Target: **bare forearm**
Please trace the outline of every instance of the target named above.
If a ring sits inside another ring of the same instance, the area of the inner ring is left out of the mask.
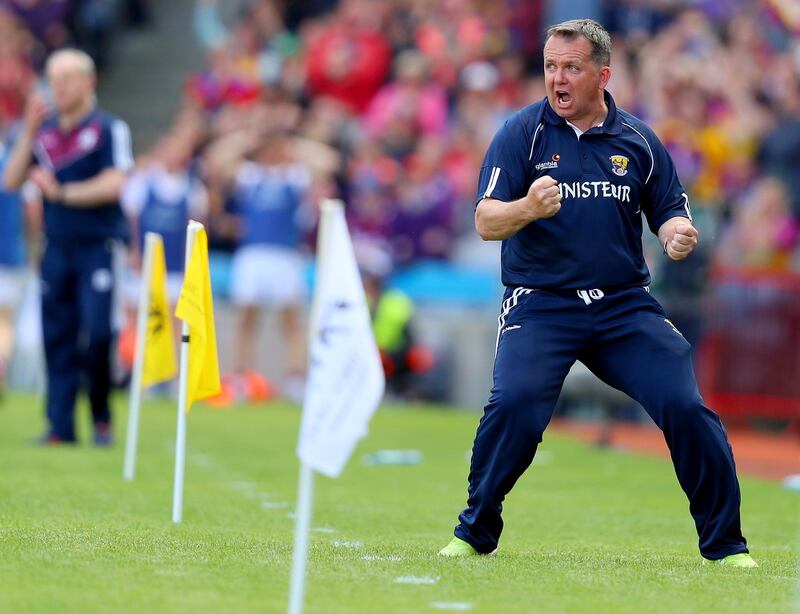
[[[3,182],[6,189],[12,191],[20,189],[26,179],[32,156],[34,137],[25,130],[20,136],[11,153],[8,160],[3,177]]]
[[[115,169],[107,169],[96,176],[84,181],[64,183],[61,187],[61,201],[67,206],[79,208],[84,207],[93,207],[101,205],[117,203],[126,179],[125,173]]]
[[[525,197],[516,201],[506,202],[488,198],[481,201],[476,208],[475,217],[476,230],[483,240],[503,240],[515,234],[522,228],[532,221],[529,213],[524,206]]]

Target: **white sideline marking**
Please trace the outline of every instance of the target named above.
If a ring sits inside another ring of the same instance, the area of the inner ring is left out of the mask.
[[[435,601],[430,604],[433,608],[437,609],[446,610],[467,611],[472,609],[472,604],[464,602],[445,602]]]
[[[311,528],[311,531],[315,532],[331,534],[337,533],[337,530],[332,528],[326,527],[314,527],[316,528]]]
[[[254,482],[241,480],[236,480],[238,481],[233,481],[232,486],[247,496],[252,496],[256,495],[257,491],[257,486]]]
[[[271,501],[269,492],[259,491],[256,481],[241,479],[241,476],[224,468],[209,455],[201,453],[193,453],[188,455],[189,460],[198,466],[214,474],[227,483],[230,488],[238,492],[246,498],[259,501],[260,508],[266,510],[280,510],[289,508],[289,503],[284,501]],[[294,513],[289,513],[288,518],[295,518]]]
[[[435,584],[439,581],[440,577],[438,576],[434,578],[429,577],[403,576],[394,579],[392,583],[399,584],[419,584],[430,585]]]
[[[332,546],[338,547],[356,549],[363,547],[363,542],[359,541],[341,541],[337,540],[332,542]]]
[[[375,555],[369,555],[369,554],[361,557],[362,560],[369,561],[387,561],[396,562],[403,561],[401,557],[394,555],[385,556]]]
[[[193,461],[199,466],[207,467],[211,467],[213,464],[213,462],[208,455],[200,453],[193,453],[189,455]]]
[[[270,501],[266,500],[261,502],[262,509],[288,509],[289,505],[288,502],[278,501]]]

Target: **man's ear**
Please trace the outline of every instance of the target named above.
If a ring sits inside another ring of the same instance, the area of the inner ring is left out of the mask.
[[[611,77],[611,69],[609,66],[605,66],[601,68],[599,73],[600,77],[600,81],[599,83],[600,89],[605,89]]]

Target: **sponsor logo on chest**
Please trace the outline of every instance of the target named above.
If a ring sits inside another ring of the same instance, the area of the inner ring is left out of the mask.
[[[564,200],[570,198],[576,199],[603,198],[612,198],[625,203],[630,202],[631,187],[627,185],[618,185],[610,181],[576,181],[574,182],[563,182],[558,185],[561,196]]]
[[[630,202],[631,187],[627,185],[619,185],[611,181],[575,181],[573,182],[562,182],[558,185],[562,199],[612,198],[625,203]],[[611,162],[611,172],[620,177],[626,175],[629,162],[629,158],[623,155],[615,154],[608,158]],[[557,169],[559,167],[560,155],[556,153],[548,160],[534,164],[537,171]]]
[[[535,169],[538,171],[545,170],[549,170],[553,169],[558,168],[558,163],[560,160],[560,156],[558,153],[554,153],[549,161],[542,162],[535,164]]]

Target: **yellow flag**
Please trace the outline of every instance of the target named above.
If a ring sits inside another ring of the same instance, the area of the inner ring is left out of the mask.
[[[197,231],[175,314],[189,325],[189,361],[187,379],[187,412],[195,401],[218,394],[221,390],[210,278],[206,230],[202,227]]]
[[[167,290],[166,269],[163,242],[159,234],[157,240],[153,242],[152,269],[150,279],[142,281],[149,284],[149,303],[147,307],[147,315],[142,373],[142,386],[145,387],[171,379],[178,373],[174,346],[175,342]]]

